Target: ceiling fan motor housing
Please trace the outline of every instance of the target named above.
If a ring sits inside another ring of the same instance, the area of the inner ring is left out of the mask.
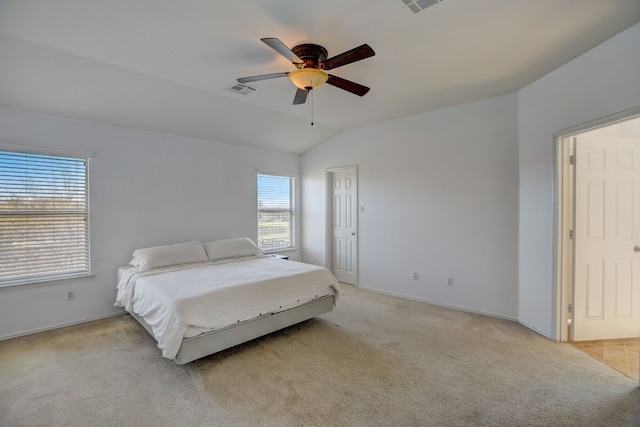
[[[296,65],[300,68],[321,68],[321,64],[326,60],[328,55],[327,50],[323,47],[319,45],[313,44],[302,44],[292,48],[291,51],[304,61],[304,64]]]

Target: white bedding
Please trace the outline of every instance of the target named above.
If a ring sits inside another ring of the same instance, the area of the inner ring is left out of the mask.
[[[203,332],[224,327],[268,313],[279,312],[326,295],[338,296],[339,286],[336,279],[326,268],[292,261],[278,259],[268,256],[256,256],[237,259],[174,266],[141,271],[135,266],[119,272],[116,305],[143,318],[152,329],[164,357],[171,359],[175,357],[187,331]]]

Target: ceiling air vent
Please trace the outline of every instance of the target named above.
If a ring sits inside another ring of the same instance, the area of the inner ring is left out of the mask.
[[[403,4],[408,8],[414,13],[417,13],[425,9],[438,3],[444,0],[402,0]]]
[[[231,92],[237,93],[243,95],[247,95],[255,92],[259,90],[258,88],[252,87],[248,85],[240,83],[236,83],[231,86],[227,87],[227,90]]]

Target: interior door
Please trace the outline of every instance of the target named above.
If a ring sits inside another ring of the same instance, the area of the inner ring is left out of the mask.
[[[333,196],[333,216],[332,261],[331,265],[333,273],[340,282],[351,284],[357,284],[357,208],[356,185],[356,173],[354,168],[335,169],[332,176]]]
[[[637,140],[611,139],[598,138],[587,135],[578,136],[575,147],[575,196],[574,273],[572,339],[576,341],[638,337],[640,326],[640,279],[639,275],[640,243],[640,151]]]

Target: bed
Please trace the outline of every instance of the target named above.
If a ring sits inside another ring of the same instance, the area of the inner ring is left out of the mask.
[[[250,238],[220,240],[203,244],[198,241],[135,250],[130,264],[119,268],[117,274],[117,295],[115,305],[123,308],[146,329],[157,342],[163,356],[181,365],[333,310],[340,292],[338,281],[326,268],[264,255]]]

